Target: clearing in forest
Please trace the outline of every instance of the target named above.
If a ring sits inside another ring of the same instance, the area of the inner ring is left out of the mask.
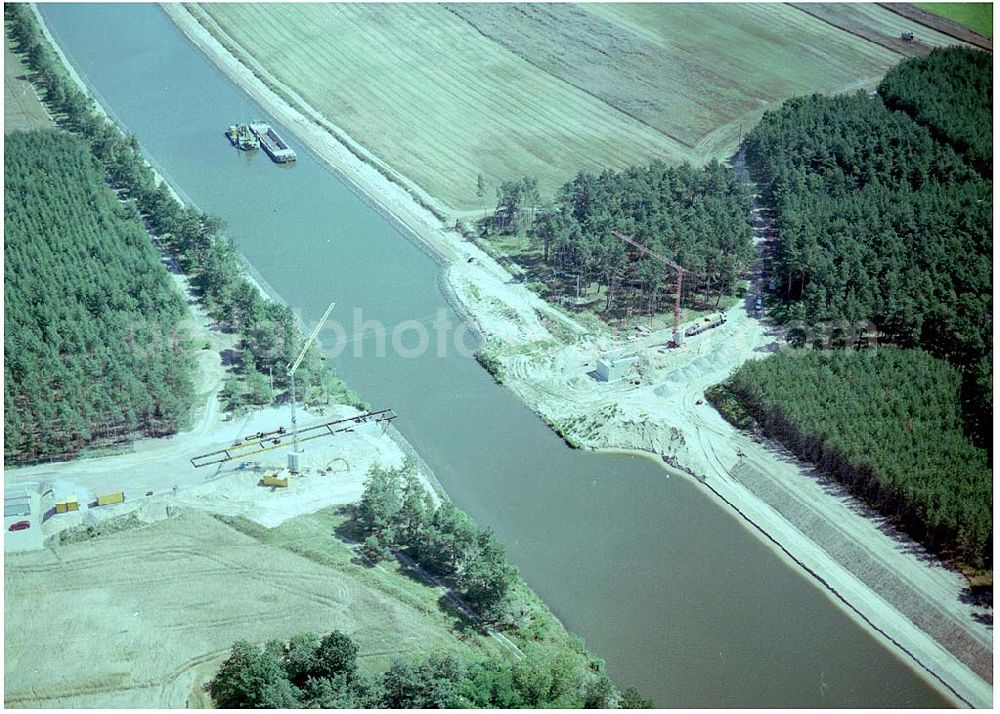
[[[865,36],[792,6],[772,4],[734,5],[432,5],[224,4],[191,8],[205,27],[279,90],[291,90],[366,149],[451,209],[474,210],[482,205],[476,194],[476,176],[482,172],[491,192],[501,180],[534,175],[546,196],[580,170],[595,172],[658,159],[699,164],[732,153],[742,127],[748,130],[765,110],[793,95],[873,86],[886,70],[910,52],[953,41],[932,31],[921,32],[921,49],[886,47],[907,20],[876,6],[864,6],[860,22],[873,26]]]
[[[19,130],[27,130],[53,127],[53,123],[37,96],[33,87],[26,79],[26,71],[19,58],[11,50],[5,33],[4,38],[4,134]]]

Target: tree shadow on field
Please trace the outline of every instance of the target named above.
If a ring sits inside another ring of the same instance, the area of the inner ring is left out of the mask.
[[[376,563],[361,553],[358,547],[364,540],[364,535],[357,520],[357,507],[353,504],[347,504],[336,509],[335,514],[344,520],[334,527],[333,535],[343,543],[351,548],[353,553],[351,560],[352,564],[368,568],[375,567]]]
[[[454,600],[453,593],[449,592],[441,595],[437,601],[439,609],[453,620],[451,629],[461,640],[472,636],[485,634],[489,631],[483,624],[469,616]]]

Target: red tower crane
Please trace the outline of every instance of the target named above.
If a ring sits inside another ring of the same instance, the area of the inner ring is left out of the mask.
[[[622,233],[616,230],[612,230],[612,234],[617,238],[634,247],[644,254],[674,269],[676,273],[673,336],[674,347],[681,347],[683,343],[683,338],[680,328],[680,304],[682,291],[683,273],[690,272],[675,262],[655,252]]]

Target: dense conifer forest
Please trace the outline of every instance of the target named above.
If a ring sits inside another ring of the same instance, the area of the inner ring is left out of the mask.
[[[606,312],[616,305],[630,304],[638,310],[654,312],[668,304],[672,296],[667,285],[673,278],[673,270],[650,258],[641,256],[611,233],[618,230],[687,269],[683,299],[686,304],[714,301],[735,290],[737,280],[753,258],[750,192],[729,168],[714,162],[701,169],[655,162],[645,167],[631,167],[616,173],[609,170],[597,175],[581,173],[562,187],[552,203],[542,206],[531,178],[500,185],[496,211],[488,223],[497,233],[513,232],[526,227],[543,248],[542,263],[571,276],[581,275],[581,285],[604,288]]]
[[[909,60],[898,65],[887,73],[879,86],[878,93],[890,108],[902,110],[931,130],[935,137],[951,145],[960,153],[968,156],[972,163],[987,177],[992,173],[992,55],[966,47],[954,46],[934,49],[929,56]]]
[[[765,198],[775,209],[781,246],[773,268],[776,315],[808,339],[792,340],[794,345],[833,351],[791,350],[742,366],[724,387],[709,394],[732,417],[730,394],[773,437],[844,482],[931,548],[978,568],[992,567],[992,182],[982,175],[992,164],[991,58],[975,50],[952,48],[904,62],[888,73],[877,95],[813,96],[793,99],[766,115],[747,138],[746,150]],[[832,338],[840,328],[861,324],[866,329],[840,335],[867,335],[863,343]],[[872,346],[871,340],[898,345],[854,352],[843,347]]]
[[[974,169],[974,155],[957,153],[952,142],[940,141],[909,114],[889,108],[878,96],[849,96],[815,96],[792,99],[779,110],[768,113],[747,137],[747,154],[762,185],[765,197],[776,209],[782,246],[774,269],[777,296],[785,307],[777,312],[795,323],[821,328],[830,321],[871,322],[884,339],[902,346],[919,346],[959,367],[963,373],[963,395],[967,430],[981,447],[991,444],[992,370],[992,183]],[[917,91],[914,77],[930,73],[940,78],[920,80],[925,100],[911,105],[965,112],[964,105],[948,98],[958,94],[975,94],[992,83],[990,64],[982,62],[977,51],[937,52],[920,60],[909,60],[890,73],[891,85]],[[955,128],[982,120],[982,102],[977,99],[954,124]]]
[[[124,135],[120,128],[96,110],[93,100],[75,85],[40,32],[28,4],[8,3],[3,8],[11,43],[23,57],[31,77],[59,126],[83,139],[105,173],[106,179],[125,201],[123,210],[141,216],[150,232],[157,236],[191,278],[202,302],[225,329],[239,335],[239,365],[221,393],[226,408],[234,409],[271,403],[278,395],[276,391],[289,388],[284,369],[303,345],[293,313],[288,306],[266,299],[246,277],[237,251],[231,239],[222,235],[223,223],[219,218],[181,204],[148,166],[134,137]],[[339,402],[367,406],[338,379],[314,346],[296,376],[298,396],[308,403]]]
[[[975,567],[992,567],[992,471],[985,451],[972,445],[964,435],[960,399],[961,375],[954,367],[918,349],[882,348],[857,351],[784,350],[764,360],[747,362],[737,370],[727,386],[771,438],[781,441],[797,455],[820,466],[899,523],[906,530],[934,550],[954,554]]]
[[[5,280],[5,461],[70,454],[94,442],[106,442],[134,434],[159,435],[174,432],[186,422],[192,394],[190,354],[178,325],[187,313],[184,302],[150,242],[142,222],[120,204],[104,182],[103,171],[81,139],[53,130],[8,134],[5,138],[4,172]]]
[[[980,179],[952,149],[934,141],[929,132],[904,114],[887,109],[881,101],[861,95],[828,97],[815,96],[790,100],[777,112],[766,115],[747,139],[747,156],[759,168],[766,193],[777,209],[781,241],[777,290],[782,300],[801,303],[789,315],[812,325],[824,320],[871,321],[895,343],[920,346],[970,365],[990,350],[992,215],[991,182]]]

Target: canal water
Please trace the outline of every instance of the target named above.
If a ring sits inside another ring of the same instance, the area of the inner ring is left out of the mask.
[[[605,660],[612,676],[621,686],[635,685],[662,707],[745,706],[870,707],[941,706],[946,702],[904,663],[833,604],[811,581],[773,554],[697,484],[667,472],[651,460],[573,451],[470,358],[451,350],[407,359],[390,350],[376,358],[374,333],[352,344],[348,352],[334,361],[339,372],[374,408],[395,407],[399,429],[434,470],[445,489],[480,524],[493,527],[526,579],[567,626]],[[202,209],[224,218],[239,250],[289,305],[316,321],[331,300],[350,333],[354,308],[391,329],[405,320],[430,321],[442,309],[454,325],[460,322],[439,290],[437,264],[271,118],[300,160],[292,167],[277,167],[264,155],[250,156],[233,150],[223,134],[227,124],[268,117],[248,96],[225,77],[175,27],[156,5],[41,5],[45,20],[72,63],[108,110],[137,138],[159,169]],[[363,358],[353,357],[353,344],[362,346]]]

